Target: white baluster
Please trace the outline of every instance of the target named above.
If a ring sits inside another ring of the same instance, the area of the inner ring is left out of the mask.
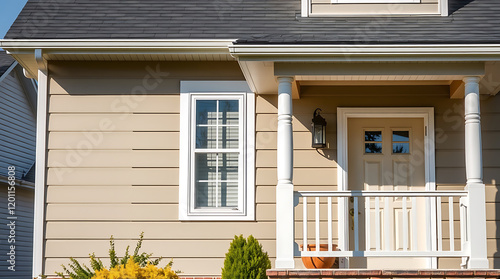
[[[320,199],[319,197],[315,197],[315,210],[316,208],[315,217],[315,229],[316,229],[315,233],[315,237],[316,251],[320,251],[320,209]]]
[[[375,197],[375,213],[376,231],[375,229],[376,237],[376,251],[380,251],[381,243],[380,245],[381,235],[381,230],[380,211],[380,204],[379,197]]]
[[[441,209],[442,205],[441,201],[441,197],[437,197],[437,203],[436,201],[437,211],[437,228],[438,246],[438,251],[442,251],[442,216]]]
[[[366,245],[365,249],[366,251],[370,251],[371,245],[371,234],[370,236],[371,228],[371,217],[370,206],[371,208],[370,201],[370,197],[366,197],[365,200],[365,211],[366,225],[365,229],[366,239]]]
[[[307,197],[303,197],[303,251],[307,251],[308,239],[308,212],[307,208],[308,206],[307,201]]]
[[[416,197],[411,197],[412,207],[411,212],[412,210],[412,251],[417,251],[418,249],[418,239],[417,216],[417,204]]]
[[[328,251],[332,251],[332,224],[333,226],[332,217],[332,199],[333,198],[329,197],[327,199],[328,207],[327,205],[328,215],[327,214],[328,221],[327,225],[328,229]]]
[[[353,213],[354,217],[354,226],[355,244],[355,251],[359,251],[359,226],[358,201],[358,197],[354,197],[353,209],[354,209]]]
[[[407,202],[407,198],[405,197],[402,198],[403,222],[403,251],[407,251],[408,249],[408,221]]]
[[[453,201],[453,197],[449,197],[449,202],[448,200],[449,208],[449,225],[450,243],[450,251],[454,251],[455,250],[454,245],[455,238],[454,233],[454,222]]]
[[[384,246],[386,251],[390,251],[391,244],[390,239],[391,241],[390,225],[391,221],[390,220],[389,201],[389,197],[385,197],[384,202],[385,200],[384,211],[384,235],[385,237],[384,242]]]

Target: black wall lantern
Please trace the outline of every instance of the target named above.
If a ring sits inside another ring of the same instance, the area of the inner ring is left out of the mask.
[[[326,127],[327,123],[326,121],[320,114],[321,109],[317,108],[314,112],[313,114],[312,125],[312,147],[315,148],[325,148],[326,146]]]

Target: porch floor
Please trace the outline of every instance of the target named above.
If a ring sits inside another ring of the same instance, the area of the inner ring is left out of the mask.
[[[448,279],[453,278],[486,278],[491,279],[496,278],[500,278],[500,269],[476,270],[467,269],[441,270],[378,270],[356,269],[292,269],[288,270],[282,269],[271,269],[266,271],[269,279],[281,279],[304,278],[319,278],[323,279],[344,278],[368,278],[372,279],[379,278],[415,278],[423,279],[444,278]]]

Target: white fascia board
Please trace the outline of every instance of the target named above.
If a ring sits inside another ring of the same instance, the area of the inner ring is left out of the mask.
[[[457,45],[448,44],[444,45],[230,45],[229,50],[232,56],[242,60],[304,61],[318,60],[325,61],[343,61],[347,62],[362,61],[375,61],[388,60],[413,61],[417,60],[436,61],[466,61],[489,60],[500,60],[500,44],[463,44]]]
[[[0,41],[0,47],[7,49],[33,49],[38,48],[46,50],[51,49],[167,49],[171,48],[200,49],[227,49],[230,44],[237,39],[211,40],[135,40],[131,39],[123,40],[99,40],[91,39],[87,40],[71,39],[56,39],[38,40],[16,39],[4,39]]]

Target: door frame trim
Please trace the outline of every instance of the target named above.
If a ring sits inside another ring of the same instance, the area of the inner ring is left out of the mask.
[[[346,191],[348,183],[348,118],[423,118],[424,122],[424,128],[428,130],[424,134],[425,187],[426,191],[436,191],[435,172],[435,147],[434,124],[434,107],[337,107],[337,187],[338,191]],[[430,205],[427,216],[428,220],[431,224],[431,229],[427,236],[431,238],[430,249],[435,250],[437,245],[434,235],[436,231],[435,226],[436,221],[435,214],[430,214],[435,211],[435,205]],[[349,246],[349,226],[344,224],[344,222],[339,222],[338,228],[339,238],[344,240],[339,242],[339,248],[342,250]],[[338,200],[338,220],[347,220],[348,216],[348,211],[343,200]],[[437,268],[437,257],[429,258],[428,264],[428,268]],[[341,259],[340,263],[344,268],[348,268],[348,263],[347,259]]]

